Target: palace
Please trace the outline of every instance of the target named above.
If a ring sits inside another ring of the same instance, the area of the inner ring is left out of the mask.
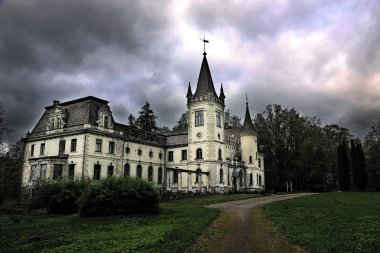
[[[115,122],[108,101],[90,96],[62,103],[54,101],[52,105],[45,107],[45,111],[32,131],[24,139],[24,148],[22,182],[22,190],[29,190],[38,180],[51,179],[56,180],[64,178],[78,180],[98,180],[107,176],[138,177],[154,182],[160,192],[212,192],[221,193],[243,191],[260,191],[264,189],[264,156],[258,151],[257,135],[253,126],[247,101],[243,127],[233,129],[225,129],[224,122],[225,96],[222,85],[218,96],[215,90],[206,55],[203,52],[203,59],[196,88],[194,94],[189,83],[187,95],[188,130],[159,133],[147,131]]]

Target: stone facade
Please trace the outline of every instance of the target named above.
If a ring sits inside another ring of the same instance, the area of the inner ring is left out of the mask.
[[[45,107],[44,113],[32,131],[24,139],[24,147],[22,185],[24,189],[32,188],[38,180],[68,178],[76,180],[97,180],[111,175],[140,177],[154,182],[161,192],[222,192],[263,190],[265,188],[263,155],[259,153],[256,133],[253,127],[247,103],[243,127],[238,129],[224,129],[225,97],[222,86],[219,97],[216,93],[205,53],[204,54],[196,90],[193,95],[190,84],[187,95],[187,102],[189,126],[187,131],[176,131],[160,133],[148,132],[115,122],[107,101],[91,96],[62,103],[54,100],[53,105]]]

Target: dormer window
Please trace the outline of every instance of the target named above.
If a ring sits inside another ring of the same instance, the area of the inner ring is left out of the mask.
[[[97,125],[104,128],[108,128],[112,129],[113,127],[113,125],[112,114],[108,105],[105,105],[101,107],[98,112],[98,116]]]
[[[54,109],[51,113],[49,117],[49,121],[47,125],[47,130],[51,130],[60,129],[65,127],[67,123],[67,110],[61,106],[57,104]]]
[[[105,116],[104,119],[104,127],[107,128],[108,128],[108,116]]]

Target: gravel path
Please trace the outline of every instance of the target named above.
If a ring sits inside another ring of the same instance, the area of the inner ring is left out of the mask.
[[[285,236],[278,232],[270,221],[266,220],[262,212],[262,208],[257,208],[269,203],[277,201],[311,195],[313,193],[296,193],[298,194],[277,195],[261,197],[243,200],[213,204],[205,207],[218,209],[222,211],[219,216],[204,233],[197,239],[196,243],[185,252],[216,252],[220,253],[224,252],[233,253],[253,252],[262,253],[271,252],[269,253],[279,252],[283,253],[288,252],[307,252],[301,248],[290,244]]]

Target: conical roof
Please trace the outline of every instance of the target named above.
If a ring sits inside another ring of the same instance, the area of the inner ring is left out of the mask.
[[[186,97],[192,97],[193,96],[190,83],[189,81],[188,90]]]
[[[242,128],[242,133],[250,133],[255,134],[256,132],[253,125],[249,110],[248,103],[246,105],[246,111],[244,121]]]
[[[209,94],[207,93],[211,93],[216,97],[218,97],[215,91],[214,85],[213,83],[211,74],[205,52],[204,55],[199,75],[196,90],[194,94],[194,97],[199,97]]]

